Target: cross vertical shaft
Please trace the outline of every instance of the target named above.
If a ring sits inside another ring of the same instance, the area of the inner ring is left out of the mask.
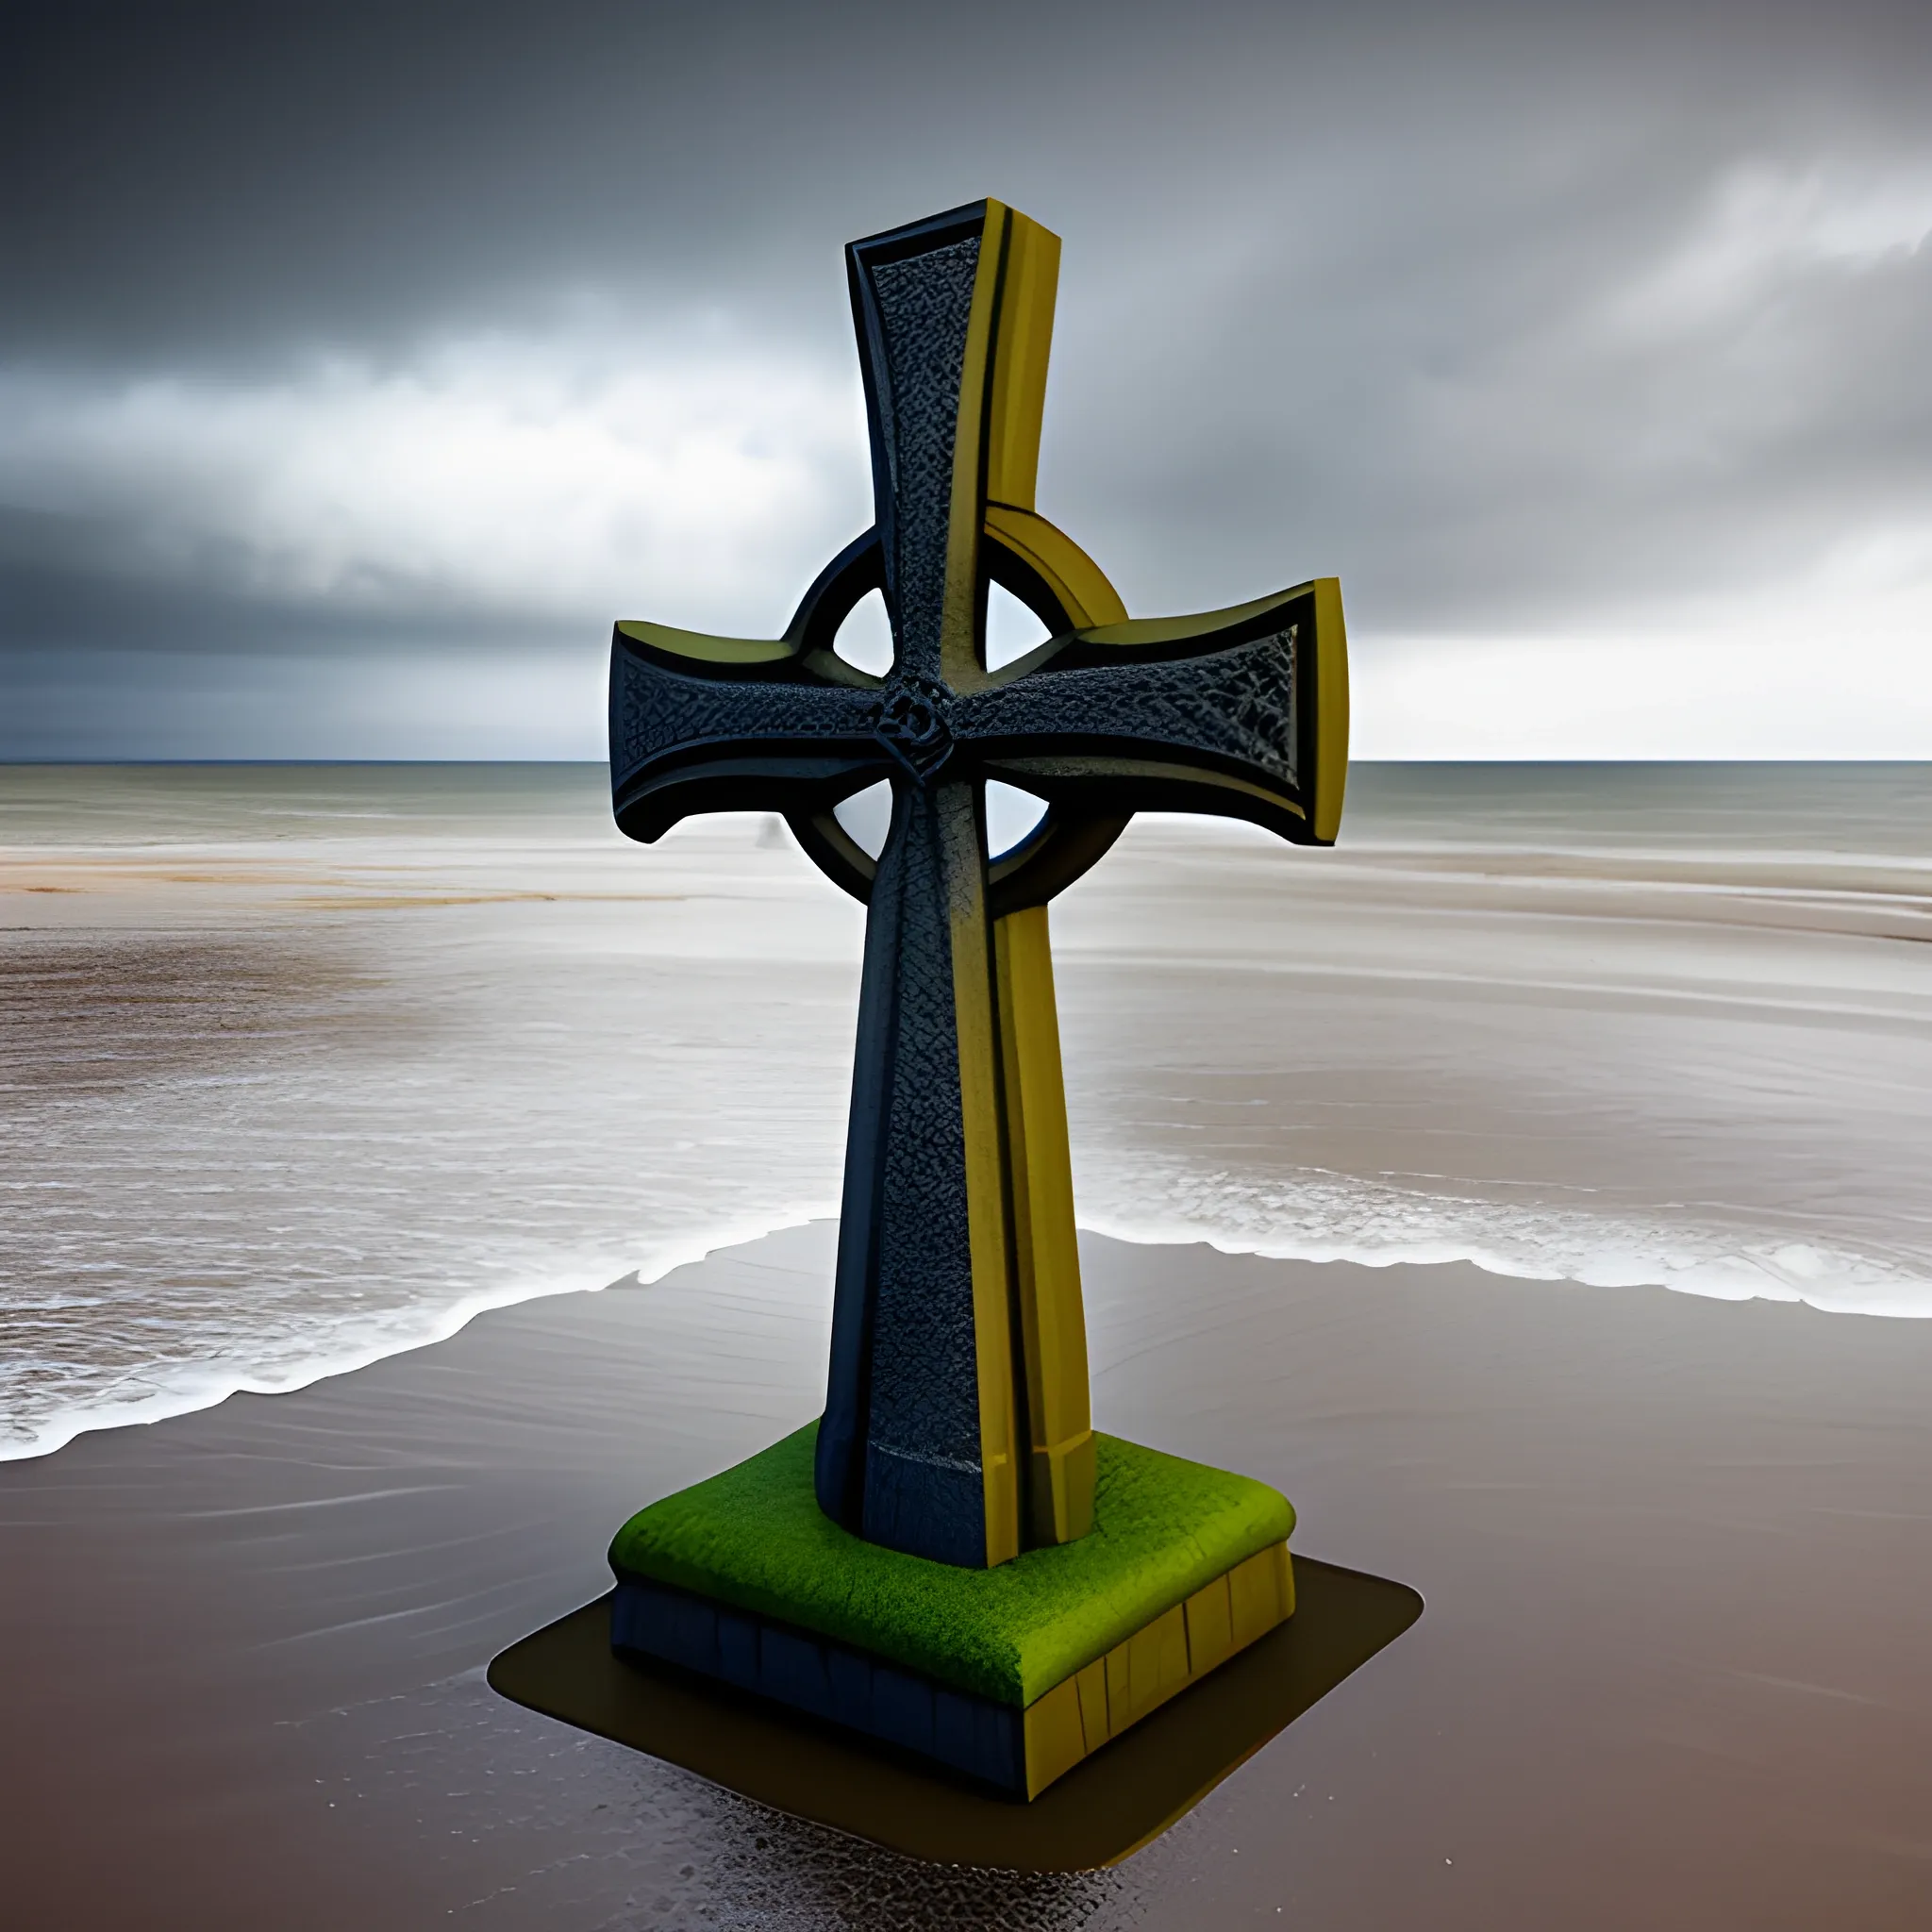
[[[818,1495],[826,1512],[869,1540],[960,1564],[1000,1563],[1024,1545],[1084,1534],[1091,1517],[1091,1448],[1070,1178],[1043,907],[1018,915],[1025,929],[1017,945],[990,913],[984,818],[978,785],[948,776],[949,744],[923,738],[920,692],[970,691],[986,680],[980,548],[990,478],[1030,505],[1057,247],[1045,231],[992,203],[854,247],[848,256],[867,389],[886,601],[893,627],[907,770],[895,782],[894,822],[872,885],[837,1281],[832,1366],[817,1456]],[[1032,1252],[1036,1226],[1049,1253],[1042,1264]]]

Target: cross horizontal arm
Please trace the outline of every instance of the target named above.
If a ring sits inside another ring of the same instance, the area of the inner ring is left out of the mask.
[[[628,835],[650,843],[685,815],[710,810],[824,811],[853,790],[889,773],[893,761],[874,732],[879,683],[825,651],[787,640],[751,640],[708,636],[648,623],[620,623],[613,633],[610,704],[613,797],[618,826]]]
[[[1099,814],[1162,808],[1248,818],[1296,842],[1331,842],[1340,807],[1339,782],[1324,789],[1324,780],[1345,764],[1345,673],[1341,670],[1341,606],[1332,580],[1320,580],[1254,603],[1195,617],[1128,622],[1073,632],[1007,667],[1001,682],[958,699],[948,720],[962,751],[984,774],[1007,779],[1054,803]]]

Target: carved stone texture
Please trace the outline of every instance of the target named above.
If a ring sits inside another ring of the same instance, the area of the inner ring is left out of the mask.
[[[887,546],[890,602],[896,606],[894,626],[898,668],[927,676],[938,676],[959,397],[970,313],[980,258],[980,237],[975,234],[909,257],[869,263],[860,270],[869,278],[882,332],[885,368],[874,372],[874,387],[891,488]]]
[[[622,649],[614,657],[613,770],[632,776],[671,764],[679,755],[721,747],[739,757],[754,746],[820,751],[847,741],[862,747],[874,734],[874,693],[806,679],[755,682],[701,675]]]
[[[951,733],[983,760],[1011,758],[1031,749],[1069,756],[1088,751],[1132,760],[1184,760],[1200,754],[1225,760],[1230,769],[1257,768],[1290,789],[1298,775],[1297,713],[1294,696],[1295,630],[1290,626],[1231,648],[1176,658],[1057,669],[1050,663],[1021,680],[957,699],[944,717]]]
[[[962,783],[906,788],[869,913],[868,948],[893,984],[884,1066],[867,1072],[887,1092],[871,1158],[877,1201],[875,1248],[853,1242],[848,1265],[864,1272],[841,1287],[868,1307],[870,1334],[866,1436],[859,1526],[869,1540],[958,1563],[984,1563],[985,1535],[973,1269],[956,984],[961,969],[982,980],[990,970],[984,959],[955,960],[955,944],[985,949],[982,871],[973,788]],[[953,903],[964,897],[969,917],[956,921]]]

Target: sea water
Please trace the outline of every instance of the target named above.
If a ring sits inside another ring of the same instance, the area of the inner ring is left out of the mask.
[[[83,1428],[161,1417],[244,1389],[283,1389],[449,1334],[479,1308],[664,1271],[709,1248],[837,1209],[864,913],[816,874],[775,819],[700,820],[645,849],[615,835],[601,766],[0,767],[0,1456],[44,1453]],[[1364,767],[1354,772],[1342,844],[1311,854],[1222,822],[1143,819],[1053,913],[1080,1219],[1111,1234],[1369,1264],[1458,1259],[1537,1279],[1797,1299],[1847,1314],[1932,1314],[1932,766]]]

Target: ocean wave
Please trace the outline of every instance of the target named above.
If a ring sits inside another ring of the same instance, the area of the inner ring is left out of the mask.
[[[24,1386],[41,1365],[16,1359],[0,1384],[0,1463],[51,1455],[86,1432],[151,1424],[212,1407],[237,1394],[286,1394],[451,1339],[484,1313],[541,1299],[629,1285],[647,1286],[709,1255],[826,1217],[820,1204],[786,1208],[698,1233],[671,1236],[652,1245],[642,1261],[631,1266],[579,1268],[507,1282],[444,1304],[425,1300],[328,1324],[325,1331],[300,1327],[237,1334],[232,1353],[221,1359],[150,1362],[92,1382],[88,1364],[59,1363],[59,1387],[39,1394]],[[5,1381],[15,1382],[14,1400],[6,1400]]]
[[[1284,1187],[1219,1174],[1141,1174],[1131,1205],[1106,1202],[1081,1209],[1081,1231],[1145,1246],[1205,1246],[1286,1261],[1345,1261],[1361,1268],[1468,1263],[1492,1275],[1609,1289],[1657,1287],[1725,1300],[1801,1302],[1833,1314],[1932,1319],[1932,1268],[1770,1232],[1759,1238],[1458,1196],[1422,1193],[1325,1175]],[[254,1333],[237,1341],[248,1359],[147,1365],[84,1391],[84,1369],[51,1401],[25,1403],[0,1423],[0,1463],[50,1455],[88,1432],[169,1420],[243,1395],[284,1395],[447,1340],[495,1307],[658,1280],[692,1261],[831,1216],[824,1203],[797,1205],[657,1242],[635,1267],[577,1270],[502,1285],[458,1300],[396,1307],[317,1333]]]
[[[1466,1192],[1426,1191],[1340,1174],[1308,1173],[1285,1181],[1142,1167],[1088,1190],[1080,1225],[1114,1239],[1147,1244],[1204,1243],[1223,1252],[1314,1262],[1346,1262],[1367,1267],[1466,1263],[1501,1276],[1606,1288],[1656,1287],[1725,1300],[1763,1299],[1805,1304],[1827,1312],[1932,1319],[1932,1256],[1874,1254],[1822,1242],[1800,1230],[1666,1224],[1550,1205],[1501,1201]]]
[[[1334,1174],[1308,1174],[1288,1183],[1144,1168],[1094,1187],[1079,1216],[1081,1230],[1141,1245],[1207,1245],[1224,1253],[1373,1268],[1464,1263],[1500,1276],[1611,1289],[1650,1286],[1726,1300],[1762,1299],[1806,1304],[1827,1312],[1932,1319],[1932,1266],[1832,1247],[1787,1234],[1667,1226],[1556,1208],[1420,1191]],[[781,1231],[833,1218],[825,1203],[800,1203],[657,1241],[635,1265],[579,1267],[505,1283],[446,1303],[424,1301],[330,1324],[325,1334],[303,1329],[237,1335],[234,1355],[219,1360],[152,1362],[88,1388],[86,1368],[66,1364],[63,1388],[0,1407],[0,1462],[55,1453],[84,1432],[156,1423],[217,1406],[236,1393],[285,1394],[453,1338],[482,1313],[536,1300],[659,1280],[679,1267]],[[16,1381],[31,1365],[14,1364]]]

